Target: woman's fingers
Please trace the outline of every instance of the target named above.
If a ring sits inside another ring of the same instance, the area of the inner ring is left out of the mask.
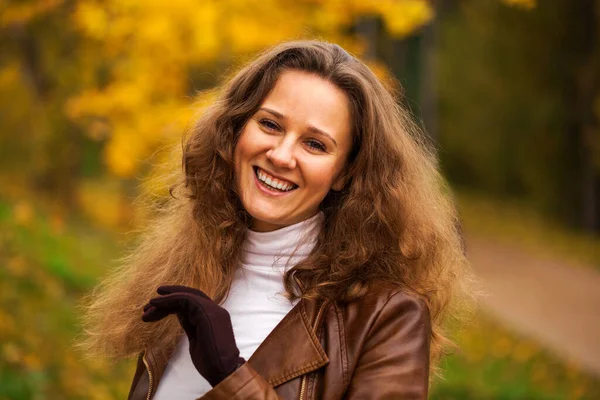
[[[185,316],[186,325],[190,325],[190,323],[201,324],[207,317],[204,307],[208,303],[214,304],[210,298],[200,291],[195,289],[182,286],[160,286],[158,292],[163,295],[151,299],[144,307],[144,313],[141,319],[145,322],[154,322],[160,320],[170,314],[177,314],[181,317]],[[188,321],[189,318],[197,322]],[[189,326],[184,326],[184,328],[192,328]]]
[[[211,299],[205,293],[198,289],[180,285],[162,285],[157,289],[157,293],[164,295],[178,292],[194,294],[207,299]]]
[[[151,299],[149,303],[154,306],[171,312],[192,311],[203,307],[199,304],[203,299],[188,293],[177,292],[175,293],[167,294]]]
[[[166,311],[153,306],[149,306],[145,311],[142,316],[142,320],[145,322],[155,322],[160,320],[170,314],[170,313]]]
[[[145,322],[152,322],[157,321],[169,315],[183,312],[187,312],[194,307],[190,298],[189,299],[190,294],[180,293],[172,293],[174,294],[165,295],[158,297],[152,298],[147,305],[144,306],[144,313],[141,319]]]

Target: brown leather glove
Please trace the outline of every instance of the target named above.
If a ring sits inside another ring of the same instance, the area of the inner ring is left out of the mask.
[[[153,322],[158,321],[170,314],[177,314],[180,323],[187,335],[190,343],[189,349],[192,361],[199,373],[214,387],[246,361],[240,355],[235,340],[229,313],[214,302],[200,290],[184,286],[160,286],[157,291],[162,296],[151,299],[148,304],[144,306],[144,313],[141,319],[145,322]]]

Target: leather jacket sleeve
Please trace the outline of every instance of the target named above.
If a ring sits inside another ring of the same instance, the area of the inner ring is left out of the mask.
[[[431,331],[429,311],[425,303],[401,292],[397,292],[388,299],[371,326],[361,349],[355,366],[350,373],[352,377],[344,396],[345,399],[396,399],[419,400],[427,399],[429,380],[429,358]],[[249,364],[247,362],[201,398],[203,400],[248,399],[257,400],[278,399],[276,392]]]
[[[429,364],[431,329],[429,311],[425,303],[402,292],[398,292],[389,298],[371,328],[363,346],[351,379],[345,398],[350,399],[389,399],[420,400],[427,399],[429,382]]]
[[[206,400],[224,400],[228,399],[237,400],[275,400],[279,398],[275,391],[268,382],[267,382],[246,362],[211,390],[199,399]]]

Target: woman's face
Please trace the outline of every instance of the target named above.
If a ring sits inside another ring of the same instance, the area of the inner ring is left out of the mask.
[[[243,206],[252,218],[251,230],[260,231],[271,231],[300,222],[315,215],[320,204],[330,189],[340,190],[345,183],[340,179],[352,142],[350,109],[347,96],[335,85],[315,75],[300,71],[290,70],[281,73],[273,89],[242,130],[234,154],[236,182]]]

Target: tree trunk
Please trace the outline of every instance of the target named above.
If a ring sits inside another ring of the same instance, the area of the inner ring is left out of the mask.
[[[599,154],[594,154],[594,150],[599,151],[594,145],[594,138],[600,134],[600,125],[593,105],[600,100],[600,78],[599,74],[600,66],[600,49],[598,41],[598,2],[594,0],[581,0],[575,3],[578,24],[581,30],[579,37],[582,41],[580,64],[574,72],[577,91],[577,125],[580,150],[582,211],[581,216],[584,229],[593,233],[600,233],[600,176],[597,165],[594,160]]]

